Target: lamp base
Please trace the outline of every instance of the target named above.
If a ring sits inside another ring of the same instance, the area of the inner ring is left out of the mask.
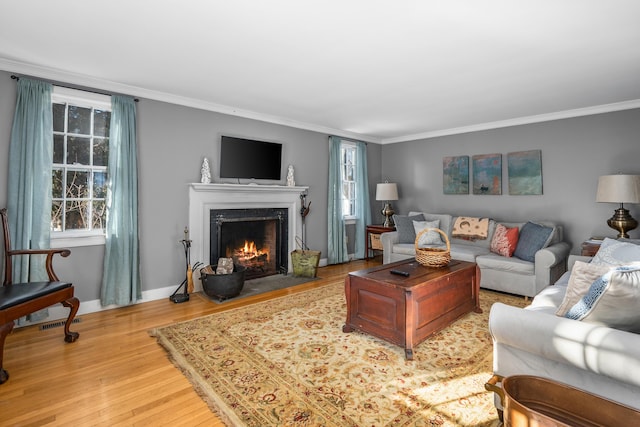
[[[622,207],[622,206],[618,209],[616,209],[613,216],[608,220],[607,219],[607,224],[613,229],[619,232],[616,238],[630,238],[627,232],[634,229],[638,227],[638,222],[630,215],[628,210]]]
[[[395,225],[392,217],[395,213],[390,204],[389,202],[385,203],[384,207],[381,212],[384,217],[385,215],[385,221],[383,225],[385,227],[394,227]]]

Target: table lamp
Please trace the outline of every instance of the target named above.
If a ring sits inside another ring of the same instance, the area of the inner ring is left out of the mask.
[[[398,196],[397,187],[396,183],[390,183],[387,181],[384,183],[378,183],[376,190],[376,200],[385,202],[384,206],[381,212],[385,217],[384,227],[394,227],[394,222],[392,218],[393,214],[395,213],[391,206],[390,201],[394,201],[398,200]]]
[[[629,175],[620,174],[616,175],[599,176],[596,201],[607,203],[619,203],[619,208],[614,211],[614,215],[606,222],[610,227],[618,232],[618,238],[628,238],[629,236],[627,232],[634,229],[638,226],[638,222],[630,215],[628,210],[624,208],[623,203],[640,203],[640,175]]]

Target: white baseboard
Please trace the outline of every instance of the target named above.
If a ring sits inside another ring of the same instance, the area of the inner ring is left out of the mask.
[[[48,316],[45,318],[38,321],[28,322],[24,322],[20,325],[16,325],[16,327],[21,327],[44,323],[62,319],[66,319],[69,313],[69,309],[61,305],[56,305],[48,308]],[[154,289],[147,291],[143,291],[142,295],[142,299],[135,302],[134,305],[137,304],[167,298],[173,294],[177,286],[171,286],[162,288]],[[81,302],[76,318],[82,315],[97,312],[119,308],[122,306],[112,305],[103,307],[99,299]]]
[[[48,316],[42,320],[30,322],[25,322],[20,325],[16,325],[16,327],[21,327],[54,321],[68,318],[69,309],[60,305],[56,305],[48,308]],[[169,298],[173,294],[178,286],[174,286],[159,288],[147,291],[143,291],[141,300],[137,301],[136,304]],[[120,308],[121,306],[114,305],[103,307],[99,299],[81,302],[76,318],[85,314]],[[328,266],[326,258],[321,258],[319,262],[319,267]],[[195,291],[201,290],[201,286],[196,283]],[[353,257],[350,254],[350,259]]]

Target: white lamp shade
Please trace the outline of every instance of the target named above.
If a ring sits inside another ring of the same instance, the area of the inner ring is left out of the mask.
[[[397,187],[396,183],[391,183],[385,182],[387,183],[378,183],[376,190],[376,200],[381,201],[393,201],[398,200],[398,196]]]
[[[598,184],[596,202],[622,203],[640,203],[640,175],[608,175],[599,177]]]

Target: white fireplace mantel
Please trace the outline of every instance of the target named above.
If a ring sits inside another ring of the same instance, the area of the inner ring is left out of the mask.
[[[210,184],[190,183],[189,188],[189,229],[191,242],[191,258],[193,263],[200,261],[205,265],[209,264],[210,244],[210,210],[215,209],[283,208],[288,208],[288,245],[289,259],[288,264],[289,272],[293,271],[289,252],[295,249],[295,236],[302,236],[302,223],[300,215],[301,201],[300,196],[308,190],[308,186],[292,186],[240,184]],[[199,280],[195,281],[196,289],[200,289],[201,285]],[[199,277],[198,273],[193,276]]]

